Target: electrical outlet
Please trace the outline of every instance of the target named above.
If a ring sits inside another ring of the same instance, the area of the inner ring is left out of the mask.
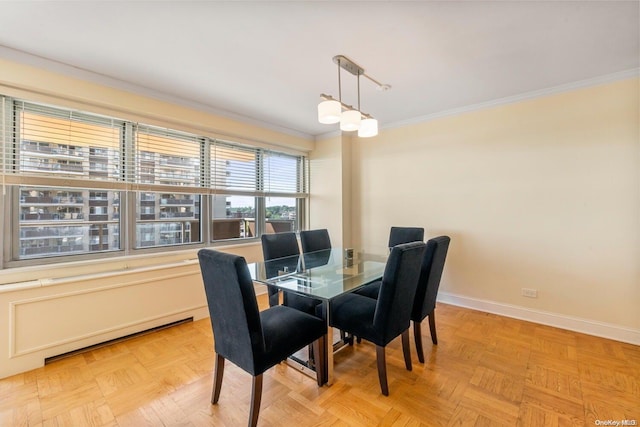
[[[535,289],[526,288],[522,288],[522,295],[525,297],[533,298],[537,298],[537,290]]]

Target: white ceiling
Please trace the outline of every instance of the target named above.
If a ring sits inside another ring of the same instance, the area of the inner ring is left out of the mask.
[[[299,1],[295,2],[247,1],[0,1],[0,57],[35,65],[166,100],[261,122],[308,137],[334,131],[337,125],[318,124],[316,110],[320,92],[338,96],[337,69],[331,57],[342,53],[359,64],[374,78],[393,87],[390,91],[380,93],[368,79],[361,79],[361,109],[379,119],[382,127],[494,100],[612,74],[637,70],[640,66],[640,1],[443,1],[439,2],[363,1]],[[355,105],[356,77],[342,71],[343,101]]]

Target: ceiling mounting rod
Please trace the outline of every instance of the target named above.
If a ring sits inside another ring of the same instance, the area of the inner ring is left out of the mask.
[[[344,69],[348,71],[352,74],[357,76],[363,74],[365,70],[357,64],[345,56],[343,55],[337,55],[333,57],[333,62],[337,64]]]
[[[383,84],[366,74],[364,69],[353,61],[347,57],[343,55],[337,55],[333,57],[333,62],[337,64],[342,68],[354,75],[359,76],[361,75],[367,78],[378,86],[378,89],[384,91],[388,90],[392,87],[387,84]]]

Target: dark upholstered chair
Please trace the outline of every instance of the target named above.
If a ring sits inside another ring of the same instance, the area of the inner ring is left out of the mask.
[[[418,241],[423,241],[424,237],[424,228],[418,227],[395,227],[391,226],[388,245],[390,249],[399,244],[408,243]],[[374,298],[378,297],[381,281],[377,280],[363,287],[356,292],[362,295],[365,295]]]
[[[446,236],[440,236],[427,241],[426,248],[422,262],[420,276],[412,309],[411,320],[413,321],[414,337],[419,361],[424,364],[424,356],[422,342],[421,327],[421,323],[428,315],[429,319],[429,326],[433,344],[437,346],[437,338],[435,322],[435,308],[438,291],[450,242],[450,237]],[[355,292],[359,294],[367,296],[371,298],[378,298],[380,286],[380,280],[367,285]]]
[[[286,268],[293,272],[292,268],[296,268],[299,260],[300,250],[298,247],[298,240],[295,233],[281,233],[277,234],[262,234],[262,255],[265,261],[281,258],[288,258],[280,263],[271,263],[266,265],[266,268],[274,271],[266,271],[267,277],[272,277],[277,276],[279,270]],[[274,286],[267,286],[267,291],[269,295],[269,307],[280,304],[278,288]],[[298,254],[297,258],[293,257]]]
[[[283,232],[285,233],[265,234],[261,236],[263,254],[265,261],[273,259],[291,256],[300,254],[297,238],[295,232]]]
[[[218,403],[223,376],[225,359],[230,361],[253,376],[249,426],[256,426],[258,418],[262,391],[263,373],[300,349],[312,343],[317,354],[324,357],[326,325],[323,320],[289,307],[277,306],[259,312],[252,280],[245,259],[241,257],[212,250],[202,249],[198,254],[209,310],[214,339],[216,356],[214,380],[211,403]],[[317,366],[317,381],[320,386],[324,381],[324,366]]]
[[[417,241],[424,241],[424,228],[416,227],[391,227],[389,237],[388,247],[391,248],[399,244],[407,243]]]
[[[318,229],[312,230],[300,231],[300,239],[304,260],[305,268],[313,268],[327,264],[331,254],[330,250],[332,247],[328,231],[327,229]]]
[[[312,268],[321,266],[327,264],[330,258],[332,245],[330,239],[329,234],[327,229],[318,229],[314,230],[310,230],[300,231],[300,240],[302,248],[305,268]],[[340,336],[343,341],[347,338],[344,331],[340,331]]]
[[[353,293],[342,294],[332,300],[330,321],[331,325],[360,338],[370,341],[376,345],[376,349],[378,373],[382,394],[386,396],[389,394],[387,380],[385,354],[386,345],[401,334],[406,370],[412,369],[409,345],[409,332],[411,309],[414,299],[425,247],[424,242],[413,242],[395,246],[392,250],[386,265],[382,280],[379,298],[375,299]]]
[[[269,261],[275,259],[300,255],[300,252],[296,236],[294,232],[284,232],[286,233],[264,234],[261,236],[262,248],[264,261]],[[273,286],[268,286],[269,305],[274,306],[279,304],[279,296],[278,289]],[[270,276],[269,272],[266,274]],[[287,261],[290,262],[291,258]]]
[[[435,309],[437,296],[448,250],[450,242],[450,237],[446,236],[439,236],[428,241],[421,269],[421,273],[415,298],[411,318],[413,325],[416,348],[420,362],[424,364],[424,358],[421,331],[421,323],[428,315],[429,321],[429,326],[433,344],[437,346],[437,338],[435,322]]]
[[[297,238],[294,232],[283,232],[285,233],[265,234],[261,236],[263,255],[265,261],[271,261],[286,257],[291,257],[296,255],[300,255]],[[320,314],[322,301],[290,292],[283,292],[283,304],[314,315]],[[278,305],[278,289],[272,286],[268,287],[270,306]],[[285,262],[293,262],[296,258],[291,258]],[[291,266],[287,266],[290,271],[294,271]],[[269,263],[274,266],[280,263]]]
[[[330,249],[332,248],[330,239],[329,234],[327,229],[318,229],[312,230],[300,231],[300,240],[302,248],[302,252],[305,253],[314,252],[322,250]]]

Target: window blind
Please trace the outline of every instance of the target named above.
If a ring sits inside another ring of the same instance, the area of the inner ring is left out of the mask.
[[[2,195],[6,195],[5,179],[5,175],[8,171],[8,160],[10,157],[10,152],[8,151],[10,138],[10,132],[7,124],[9,123],[10,105],[7,105],[8,100],[4,97],[0,97],[0,150],[0,176],[2,188]]]
[[[307,180],[306,165],[302,156],[294,156],[271,151],[266,151],[263,156],[264,193],[268,196],[279,197],[287,196],[302,197],[306,196],[307,190]]]
[[[29,183],[28,177],[37,178],[32,182],[42,181],[42,177],[46,177],[49,184],[68,185],[73,181],[98,181],[115,182],[122,181],[122,157],[121,152],[124,122],[115,119],[18,101],[14,104],[13,123],[16,133],[13,159],[7,159],[8,150],[3,150],[5,154],[5,170],[11,169],[19,183]]]
[[[142,190],[167,191],[178,188],[180,192],[202,193],[201,164],[201,156],[203,139],[191,134],[144,125],[137,125],[135,132],[135,145],[134,152],[127,166],[128,174],[127,181],[135,184],[135,188]]]
[[[85,186],[120,189],[133,188],[139,191],[173,191],[178,187],[184,193],[203,193],[204,187],[216,194],[231,194],[265,196],[307,197],[308,191],[308,167],[305,157],[276,152],[203,137],[188,133],[148,125],[127,123],[117,119],[20,101],[15,101],[13,112],[4,110],[0,123],[2,134],[1,173],[12,177],[9,183],[28,184],[40,184],[45,176],[49,185],[64,186]],[[17,130],[14,142],[10,131],[13,126]],[[134,140],[132,145],[127,144],[126,140]]]
[[[308,197],[308,167],[304,156],[298,156],[281,153],[269,150],[246,147],[216,140],[211,142],[210,149],[210,172],[211,178],[208,186],[217,194],[229,194],[284,197]]]
[[[252,148],[234,145],[216,140],[212,140],[210,146],[210,176],[211,174],[210,186],[215,194],[236,194],[257,195],[262,186],[260,177],[259,158],[259,150]]]

